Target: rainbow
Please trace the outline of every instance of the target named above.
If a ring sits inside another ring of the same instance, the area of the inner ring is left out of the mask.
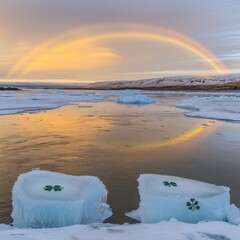
[[[216,57],[212,52],[196,41],[188,37],[178,33],[170,31],[168,31],[163,34],[149,32],[133,31],[121,31],[119,32],[114,32],[102,34],[98,34],[91,36],[86,37],[76,38],[63,42],[58,43],[56,42],[59,38],[52,39],[41,44],[36,47],[19,60],[10,70],[7,75],[7,78],[11,77],[17,73],[21,76],[23,76],[29,72],[34,71],[34,67],[37,65],[38,61],[42,55],[46,54],[50,55],[62,50],[66,50],[79,45],[87,43],[114,40],[124,39],[149,40],[158,41],[167,43],[172,44],[176,46],[186,50],[201,59],[214,69],[217,73],[222,74],[226,73],[226,69],[223,63],[219,60]]]

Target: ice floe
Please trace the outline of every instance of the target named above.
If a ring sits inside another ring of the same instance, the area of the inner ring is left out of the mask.
[[[234,96],[218,95],[216,96],[195,96],[190,98],[186,98],[182,100],[181,101],[177,106],[177,107],[189,110],[190,111],[185,114],[186,116],[195,117],[199,117],[203,118],[223,120],[234,121],[240,121],[240,96]]]
[[[22,91],[12,91],[0,93],[0,103],[1,101],[0,110],[0,115],[7,114],[12,114],[16,113],[37,111],[50,109],[54,109],[62,106],[79,102],[98,102],[107,101],[107,95],[96,94],[91,92],[83,91],[75,91],[67,90],[69,91],[59,90],[24,90]]]
[[[36,170],[26,173],[20,175],[15,183],[13,190],[13,210],[12,215],[13,221],[13,225],[20,228],[32,227],[33,228],[40,228],[59,227],[78,224],[100,223],[113,214],[106,203],[107,197],[107,191],[104,185],[97,177],[89,176],[73,176],[47,171]]]
[[[191,223],[196,223],[205,220],[212,220],[221,221],[225,219],[225,215],[221,211],[230,205],[230,201],[229,188],[225,187],[220,187],[215,185],[193,180],[173,176],[150,174],[143,174],[138,178],[140,199],[139,209],[126,214],[128,216],[138,220],[144,223],[154,223],[165,220],[170,220],[171,218],[175,218],[180,221]]]

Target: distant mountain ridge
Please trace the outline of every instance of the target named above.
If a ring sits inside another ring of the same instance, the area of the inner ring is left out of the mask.
[[[183,76],[165,77],[149,79],[130,81],[111,81],[97,82],[86,85],[84,88],[91,89],[107,89],[105,90],[112,89],[161,89],[178,90],[182,90],[186,89],[193,90],[197,89],[204,90],[210,90],[211,87],[213,90],[223,90],[221,88],[226,88],[224,90],[240,90],[240,74],[227,74],[225,75],[220,75],[198,76]]]

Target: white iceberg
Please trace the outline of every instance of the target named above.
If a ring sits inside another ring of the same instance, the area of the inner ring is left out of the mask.
[[[121,96],[117,99],[117,103],[126,104],[132,104],[143,105],[148,104],[155,103],[155,100],[152,98],[141,94],[137,94],[135,95],[125,95]]]
[[[215,185],[193,180],[173,176],[150,174],[141,174],[138,180],[139,184],[140,204],[139,209],[126,214],[128,216],[138,220],[144,223],[156,223],[163,220],[169,220],[174,218],[180,221],[191,223],[196,223],[203,220],[213,220],[220,221],[224,220],[226,216],[223,214],[218,214],[224,209],[230,205],[230,199],[229,188],[225,187],[220,187]]]
[[[58,173],[46,171],[33,171],[20,175],[14,185],[13,190],[13,213],[12,211],[13,224],[15,227],[24,228],[28,227],[39,228],[59,227],[77,224],[100,223],[113,214],[106,203],[107,197],[107,191],[104,185],[97,177],[89,176],[74,176]]]

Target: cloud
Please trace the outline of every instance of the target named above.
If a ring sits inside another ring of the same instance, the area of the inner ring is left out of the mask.
[[[80,70],[80,71],[84,70],[95,69],[95,68],[108,66],[113,64],[120,56],[110,49],[108,48],[104,48],[93,45],[93,44],[86,43],[82,44],[65,47],[65,44],[60,44],[42,53],[40,53],[27,65],[20,75],[24,75],[31,71],[61,71]]]

